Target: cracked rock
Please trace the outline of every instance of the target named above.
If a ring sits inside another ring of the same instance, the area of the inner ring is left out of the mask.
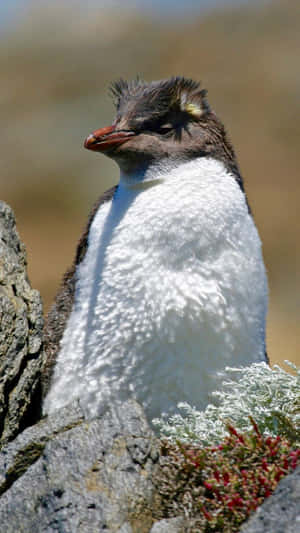
[[[300,533],[300,466],[294,472],[281,480],[273,494],[258,508],[254,514],[241,529],[241,533]]]
[[[16,228],[15,220],[12,210],[4,202],[0,202],[0,445],[7,442],[13,438],[23,429],[34,422],[39,415],[40,399],[40,372],[42,361],[42,340],[43,320],[41,299],[38,291],[32,289],[27,277],[26,266],[26,254],[24,245],[20,241]]]
[[[150,531],[153,521],[152,516],[154,491],[151,479],[152,472],[156,465],[158,456],[156,440],[148,426],[141,407],[133,399],[127,402],[108,407],[102,416],[91,421],[85,419],[78,405],[74,404],[55,413],[34,426],[27,429],[11,443],[4,447],[0,455],[0,521],[2,529],[7,533],[55,532],[66,533],[111,532],[146,533]],[[138,462],[132,450],[137,450]]]

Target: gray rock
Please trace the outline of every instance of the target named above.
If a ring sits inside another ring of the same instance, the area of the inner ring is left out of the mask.
[[[42,337],[43,321],[41,300],[38,291],[32,289],[27,278],[25,247],[20,241],[16,228],[14,216],[11,209],[4,203],[0,201],[0,444],[9,441],[23,429],[35,421],[38,417],[40,373],[42,361]]]
[[[300,466],[294,472],[281,480],[273,494],[260,506],[254,514],[241,529],[241,533],[300,533]]]
[[[107,407],[102,416],[91,421],[85,420],[78,405],[67,407],[43,420],[35,426],[27,429],[12,442],[5,446],[0,454],[0,517],[1,531],[8,533],[56,532],[65,533],[113,532],[130,533],[148,533],[153,522],[152,513],[154,506],[154,491],[151,479],[151,474],[156,465],[158,458],[156,439],[149,428],[141,408],[134,400],[122,404]]]
[[[188,530],[185,527],[185,521],[183,517],[177,517],[169,519],[164,519],[159,521],[154,524],[150,531],[150,533],[183,533]]]

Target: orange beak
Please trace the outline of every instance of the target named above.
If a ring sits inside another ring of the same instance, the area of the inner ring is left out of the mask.
[[[126,142],[133,136],[136,134],[132,131],[120,130],[116,130],[114,125],[96,130],[85,139],[84,143],[84,147],[92,151],[105,152]]]

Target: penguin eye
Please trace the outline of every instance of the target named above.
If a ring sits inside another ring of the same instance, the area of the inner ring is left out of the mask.
[[[173,126],[169,123],[165,124],[163,124],[159,126],[156,130],[159,134],[164,135],[169,133],[173,130]]]
[[[143,132],[156,133],[160,134],[161,135],[166,135],[171,132],[173,131],[174,127],[171,122],[161,118],[160,119],[156,118],[157,119],[152,119],[144,121],[139,124],[138,125],[138,129]]]

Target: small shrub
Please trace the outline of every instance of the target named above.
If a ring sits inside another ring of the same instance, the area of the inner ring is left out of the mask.
[[[160,498],[159,513],[158,518],[170,518],[180,515],[188,518],[188,531],[209,533],[216,532],[233,533],[239,531],[241,525],[249,516],[274,490],[280,479],[294,469],[300,463],[299,434],[300,408],[300,369],[287,362],[294,371],[294,375],[286,372],[278,366],[271,368],[265,363],[254,364],[248,367],[239,369],[227,368],[226,372],[232,378],[223,383],[223,389],[213,394],[217,404],[211,404],[203,411],[199,411],[187,404],[178,404],[185,414],[176,414],[167,420],[163,418],[153,422],[162,432],[160,466],[154,481]]]
[[[300,450],[283,436],[264,436],[260,431],[255,421],[251,418],[252,431],[247,433],[239,433],[233,425],[227,424],[228,435],[219,445],[204,447],[178,441],[163,440],[161,444],[161,458],[160,467],[154,480],[161,499],[160,514],[157,518],[170,518],[181,514],[189,519],[190,531],[234,533],[238,531],[242,523],[274,490],[280,479],[294,469],[300,463]]]
[[[160,431],[162,438],[175,442],[179,440],[183,443],[196,443],[208,446],[220,442],[228,433],[226,424],[229,420],[238,430],[244,432],[251,431],[250,417],[254,418],[260,431],[265,435],[274,437],[280,435],[293,442],[300,442],[299,428],[300,416],[300,369],[291,363],[286,361],[296,375],[292,375],[276,365],[272,369],[265,363],[259,363],[243,368],[226,368],[227,375],[237,379],[229,379],[223,383],[222,390],[212,393],[217,405],[210,404],[204,411],[199,411],[186,403],[177,404],[184,414],[176,414],[167,420],[163,418],[152,421]]]

